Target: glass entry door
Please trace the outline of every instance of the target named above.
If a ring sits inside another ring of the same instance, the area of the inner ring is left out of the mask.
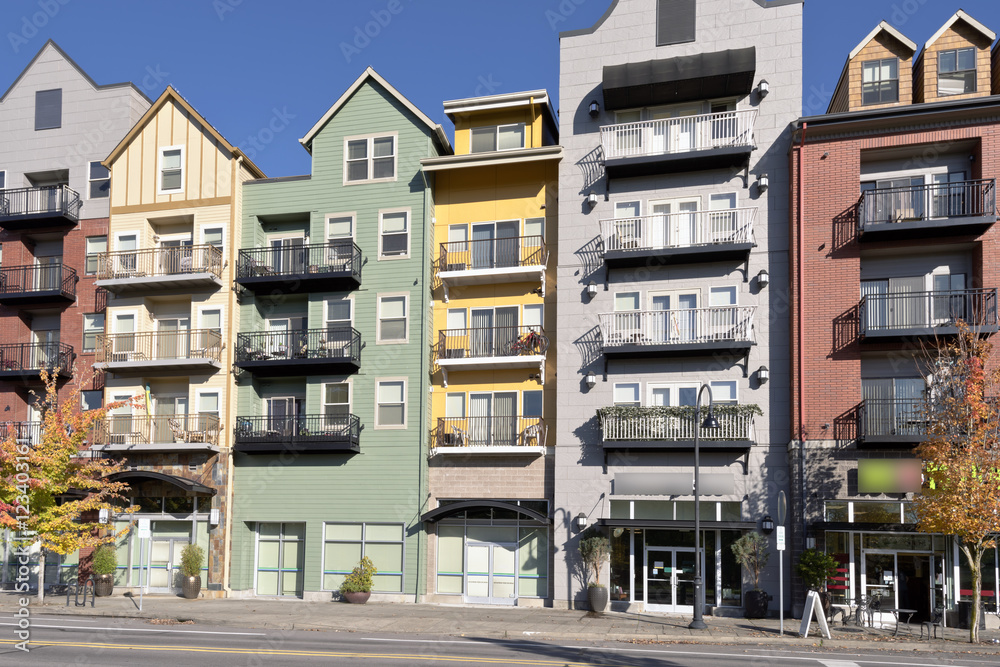
[[[935,569],[941,566],[941,558],[935,558],[932,554],[866,550],[863,554],[861,579],[864,585],[863,594],[870,598],[874,595],[881,595],[882,615],[876,615],[875,620],[884,623],[894,623],[895,619],[883,610],[893,608],[914,610],[913,621],[930,620],[935,604],[943,604],[943,599],[935,598],[939,587],[935,585],[938,573]]]
[[[189,538],[154,538],[149,541],[148,572],[146,582],[146,591],[152,593],[171,593],[180,591],[180,555],[182,550],[189,542]]]
[[[645,611],[669,613],[693,613],[695,594],[694,580],[696,559],[694,548],[678,548],[647,547],[645,551],[645,570],[646,574],[645,591]]]
[[[517,571],[516,554],[517,545],[512,543],[487,543],[469,542],[466,548],[466,589],[465,602],[504,605],[514,605],[516,600],[516,575]]]

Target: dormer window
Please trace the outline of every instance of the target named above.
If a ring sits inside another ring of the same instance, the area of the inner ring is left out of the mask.
[[[502,125],[471,128],[471,153],[478,153],[522,149],[525,145],[525,123]]]
[[[945,96],[975,93],[977,89],[976,72],[976,48],[966,48],[954,50],[942,51],[938,53],[938,96]]]
[[[864,62],[862,66],[863,73],[862,88],[862,105],[869,105],[894,103],[899,101],[899,63],[898,58],[891,58]]]

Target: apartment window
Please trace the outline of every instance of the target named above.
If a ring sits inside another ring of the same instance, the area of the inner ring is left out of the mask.
[[[538,247],[544,240],[544,218],[527,218],[524,222],[524,245],[528,247]]]
[[[2,170],[0,170],[0,190],[5,189],[5,182],[6,172]]]
[[[380,214],[380,258],[404,258],[409,256],[409,211],[397,211],[395,212],[385,212]]]
[[[735,381],[714,381],[710,383],[713,399],[713,403],[718,404],[737,404],[737,386]]]
[[[361,559],[366,556],[370,558],[378,572],[373,578],[373,591],[384,593],[401,593],[403,586],[404,549],[404,524],[382,524],[366,523],[354,524],[326,523],[324,528],[323,575],[323,590],[336,590]]]
[[[696,0],[657,0],[656,45],[660,46],[692,42],[696,40]]]
[[[104,333],[105,323],[105,315],[101,313],[84,314],[83,348],[83,352],[92,352],[96,350],[96,343],[98,334]]]
[[[521,149],[525,147],[525,123],[471,128],[471,153],[478,153],[511,150]]]
[[[100,255],[107,252],[108,248],[108,241],[107,236],[86,237],[86,250],[85,273],[89,275],[97,274],[99,268],[99,263]]]
[[[350,412],[350,384],[346,383],[329,383],[324,385],[323,403],[326,425],[330,428],[342,428],[347,425]]]
[[[626,312],[639,310],[640,294],[639,292],[627,292],[625,293],[619,293],[615,295],[615,312]]]
[[[868,105],[899,102],[899,86],[898,59],[893,58],[864,62],[862,66],[863,73],[862,88],[862,105]]]
[[[89,198],[93,199],[108,198],[110,193],[110,171],[98,161],[91,161],[89,165],[88,181],[89,185]]]
[[[543,391],[524,391],[522,394],[522,416],[526,418],[538,418],[542,417],[543,403]]]
[[[198,394],[197,400],[197,409],[199,417],[197,428],[202,432],[213,431],[219,428],[220,418],[220,394],[217,392],[205,392]]]
[[[224,231],[222,227],[216,228],[203,229],[203,240],[204,244],[219,248],[223,248],[224,236]]]
[[[35,131],[61,128],[62,94],[62,89],[50,89],[52,90],[36,91],[35,108]]]
[[[160,194],[181,192],[183,184],[183,147],[168,147],[161,149],[160,155]]]
[[[395,168],[396,162],[396,139],[395,135],[390,135],[346,140],[345,182],[353,183],[394,179],[396,174]]]
[[[221,309],[211,309],[202,311],[201,316],[201,323],[200,328],[203,330],[209,330],[218,332],[221,337],[222,329],[222,322]]]
[[[938,53],[938,92],[939,96],[957,95],[976,92],[977,88],[976,71],[976,48],[966,48],[954,50],[942,51]]]
[[[99,390],[86,390],[80,392],[81,402],[80,407],[81,411],[87,411],[101,408],[103,405],[103,392]]]
[[[327,235],[329,239],[353,238],[353,232],[354,220],[353,216],[336,216],[327,218]]]
[[[378,304],[378,342],[406,342],[408,338],[408,297],[404,295],[395,295],[391,296],[380,296]]]
[[[405,428],[406,423],[405,402],[406,380],[390,380],[388,381],[380,381],[376,383],[376,396],[377,400],[376,413],[376,428]]]
[[[636,407],[640,407],[640,385],[637,383],[623,383],[614,385],[614,404],[617,406]]]

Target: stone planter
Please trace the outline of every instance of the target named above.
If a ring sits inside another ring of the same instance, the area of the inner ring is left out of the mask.
[[[341,595],[348,603],[357,604],[365,604],[369,599],[372,593],[368,592],[345,592]]]
[[[202,584],[200,576],[185,576],[181,578],[182,586],[182,594],[185,599],[195,599],[199,596]]]
[[[609,592],[607,587],[603,586],[588,586],[588,601],[591,610],[598,613],[603,613],[607,609],[609,601]]]
[[[765,591],[759,590],[749,590],[744,595],[744,605],[746,618],[753,619],[765,618],[767,616],[769,597]]]
[[[94,595],[98,597],[106,597],[112,595],[114,584],[114,579],[113,575],[107,574],[93,575],[94,583]]]

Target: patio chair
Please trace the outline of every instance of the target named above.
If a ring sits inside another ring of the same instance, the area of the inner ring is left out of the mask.
[[[924,633],[925,627],[927,631],[927,638],[930,639],[932,630],[934,638],[937,639],[937,628],[939,627],[944,628],[944,610],[943,605],[940,604],[935,607],[931,620],[921,622],[921,629],[920,638],[923,639]]]
[[[544,444],[543,427],[539,424],[534,424],[525,428],[520,435],[520,442],[521,446],[527,446],[532,439],[535,440],[536,445],[540,446]]]

